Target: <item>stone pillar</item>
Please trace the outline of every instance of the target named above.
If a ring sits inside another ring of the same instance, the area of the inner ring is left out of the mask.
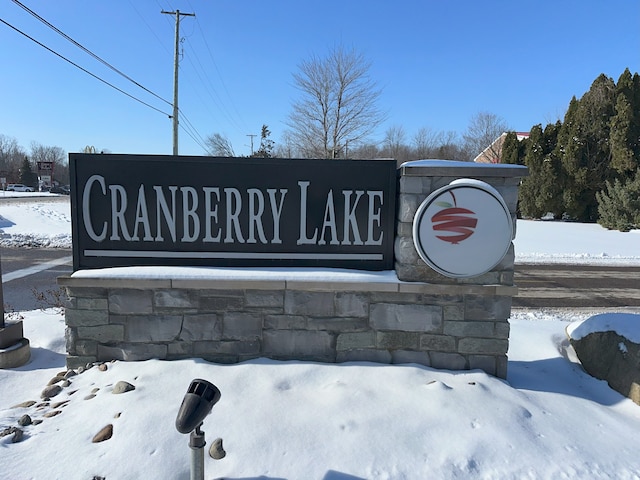
[[[412,232],[414,217],[419,206],[431,193],[457,179],[466,178],[483,181],[497,190],[503,198],[512,216],[514,227],[513,238],[515,238],[515,226],[518,191],[521,178],[527,175],[527,167],[507,164],[483,164],[443,160],[420,160],[405,163],[398,169],[398,208],[396,236],[394,248],[395,260],[395,268],[398,278],[402,281],[451,284],[496,285],[513,285],[514,256],[513,245],[500,263],[491,271],[479,276],[468,278],[449,278],[433,270],[420,258],[414,245]]]

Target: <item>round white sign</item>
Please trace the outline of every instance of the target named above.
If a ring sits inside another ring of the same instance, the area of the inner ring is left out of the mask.
[[[472,179],[459,179],[431,193],[419,207],[414,218],[413,227],[413,238],[416,249],[421,258],[432,268],[445,276],[457,278],[478,276],[491,270],[501,261],[509,249],[513,235],[513,224],[509,210],[500,194],[490,185],[484,182]]]

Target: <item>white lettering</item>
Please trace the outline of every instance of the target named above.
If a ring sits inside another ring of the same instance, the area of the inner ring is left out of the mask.
[[[317,229],[314,230],[313,238],[307,238],[307,229],[306,225],[307,219],[307,189],[310,183],[309,181],[297,181],[301,191],[300,204],[300,232],[299,237],[297,241],[297,245],[312,244],[316,244],[317,233],[318,235]]]
[[[176,196],[177,186],[170,186],[168,187],[171,193],[171,209],[168,205],[163,193],[161,186],[153,186],[156,193],[156,220],[157,232],[155,241],[160,242],[164,241],[164,237],[162,236],[161,217],[161,213],[164,218],[173,242],[176,242]]]
[[[101,233],[97,234],[93,228],[91,221],[90,199],[92,186],[96,181],[100,186],[103,195],[106,195],[106,189],[104,177],[97,175],[92,175],[87,181],[84,188],[82,205],[83,211],[83,221],[86,232],[93,241],[100,242],[104,241],[107,235],[107,221],[103,222]]]
[[[256,229],[257,230],[262,244],[268,243],[264,233],[262,218],[264,211],[264,198],[263,193],[258,189],[252,188],[247,190],[247,193],[249,197],[249,235],[246,243],[257,243],[255,236]]]
[[[212,218],[217,226],[218,222],[218,203],[220,199],[219,188],[217,187],[204,187],[203,190],[205,194],[205,236],[203,240],[205,242],[214,242],[219,243],[221,238],[221,232],[219,228],[215,237],[212,236],[212,227],[211,220]],[[216,199],[216,203],[215,207],[212,207],[212,194],[215,194]]]
[[[141,185],[138,192],[138,196],[136,208],[136,215],[132,240],[135,241],[139,241],[138,230],[139,226],[142,225],[144,230],[144,241],[153,241],[153,237],[151,234],[146,201],[144,185]]]
[[[381,207],[383,203],[383,191],[366,191],[369,198],[368,207],[368,228],[367,239],[364,245],[381,245],[383,238],[383,232],[380,232],[380,235],[376,241],[373,237],[374,233],[374,221],[379,229],[381,226]],[[379,199],[379,204],[376,211],[375,202],[376,197]]]
[[[273,220],[273,238],[271,243],[277,244],[281,244],[283,242],[280,238],[280,219],[285,196],[288,191],[287,189],[280,189],[280,193],[281,195],[279,204],[276,204],[275,193],[276,195],[276,189],[267,189],[270,201]]]
[[[111,205],[112,219],[111,223],[112,233],[109,239],[116,241],[121,239],[118,233],[119,227],[121,227],[123,236],[126,241],[131,241],[132,238],[127,229],[125,215],[127,204],[128,203],[126,189],[121,185],[110,185],[109,189],[111,193]]]
[[[343,190],[343,195],[345,200],[344,209],[344,226],[343,239],[341,243],[343,245],[364,245],[360,237],[356,216],[356,209],[359,201],[364,192],[360,190],[356,191],[356,197],[352,207],[350,203],[351,196],[353,192],[352,190]],[[350,242],[350,236],[349,229],[353,232],[354,241]]]
[[[245,243],[244,237],[243,237],[240,225],[239,216],[242,209],[242,201],[240,191],[235,188],[225,188],[224,190],[226,197],[226,211],[227,215],[226,222],[226,235],[223,243],[234,243],[232,232],[232,226],[239,243]],[[235,203],[235,209],[232,208]]]
[[[330,243],[331,245],[335,245],[339,244],[337,237],[337,230],[335,214],[335,209],[333,197],[333,192],[331,189],[328,194],[325,208],[324,219],[321,232],[320,239],[318,242],[318,245],[326,245],[325,234],[327,228],[331,230],[332,239]]]
[[[200,232],[200,220],[197,214],[198,202],[197,192],[195,188],[191,187],[181,187],[183,212],[183,235],[181,239],[182,242],[195,242],[199,236]],[[190,224],[193,224],[193,233],[190,234]]]

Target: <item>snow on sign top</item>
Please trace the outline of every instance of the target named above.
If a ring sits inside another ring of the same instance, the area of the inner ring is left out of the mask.
[[[459,179],[431,193],[418,209],[415,216],[413,226],[413,239],[418,254],[431,268],[448,277],[461,278],[477,276],[489,271],[501,261],[509,249],[513,235],[513,224],[509,210],[500,194],[492,187],[484,182],[472,179]]]

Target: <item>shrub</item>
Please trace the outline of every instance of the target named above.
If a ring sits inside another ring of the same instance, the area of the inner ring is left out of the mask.
[[[634,229],[640,228],[640,169],[636,172],[635,177],[624,182],[617,179],[612,183],[607,180],[605,189],[596,194],[598,205],[599,218],[598,223],[608,229],[620,230],[624,232]]]

